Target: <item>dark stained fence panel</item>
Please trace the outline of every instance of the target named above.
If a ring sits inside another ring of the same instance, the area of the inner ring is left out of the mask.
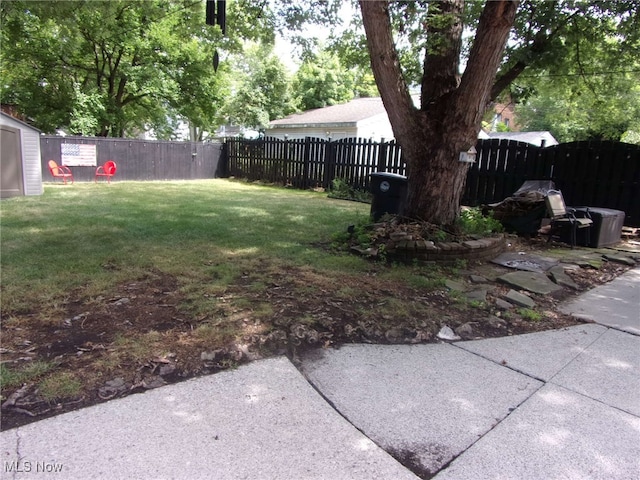
[[[569,205],[608,208],[625,211],[627,225],[640,226],[640,146],[613,142],[577,142],[544,148],[510,140],[489,139],[478,141],[476,162],[469,169],[462,203],[473,206],[498,202],[510,196],[527,180],[552,180],[561,191]],[[407,169],[400,146],[394,141],[378,143],[362,139],[347,139],[332,141],[315,138],[289,140],[267,139],[256,140],[228,139],[226,146],[228,153],[224,166],[229,175],[290,185],[300,188],[330,187],[335,178],[343,179],[355,188],[368,189],[371,174],[375,172],[387,172],[407,175]]]
[[[220,177],[223,171],[221,159],[223,147],[223,143],[178,142],[88,137],[72,137],[40,136],[43,180],[51,179],[46,163],[52,159],[61,164],[61,143],[78,144],[96,144],[97,165],[101,165],[109,159],[117,163],[117,172],[113,180],[157,180],[202,179]],[[71,167],[76,181],[93,181],[96,167]]]
[[[563,193],[567,204],[574,206],[593,206],[621,210],[626,213],[626,225],[640,226],[640,146],[610,141],[578,142],[549,147],[551,151],[555,151],[553,176],[557,186]]]

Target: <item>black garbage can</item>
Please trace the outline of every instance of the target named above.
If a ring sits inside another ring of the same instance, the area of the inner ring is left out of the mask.
[[[376,172],[371,175],[371,190],[373,197],[371,205],[371,216],[373,221],[377,221],[385,214],[402,214],[407,193],[407,177],[402,175],[384,172]]]

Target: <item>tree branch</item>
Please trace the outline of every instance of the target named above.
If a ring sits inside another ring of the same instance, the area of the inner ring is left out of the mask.
[[[491,90],[490,102],[495,101],[498,96],[530,65],[539,57],[546,52],[551,44],[551,40],[562,31],[575,16],[583,11],[579,9],[574,12],[547,34],[544,34],[542,30],[536,35],[529,49],[529,55],[526,56],[526,60],[519,60],[505,72],[498,76]]]
[[[389,116],[390,122],[397,137],[396,126],[406,122],[408,117],[414,117],[417,110],[414,106],[401,70],[398,54],[395,47],[389,15],[389,0],[360,0],[359,2],[368,46],[372,69],[384,104]]]
[[[427,51],[425,56],[421,86],[421,109],[426,110],[429,104],[458,87],[460,82],[459,67],[460,54],[462,43],[463,24],[461,18],[464,8],[464,0],[448,0],[429,4],[429,17],[435,20],[427,25]]]
[[[500,0],[487,2],[480,17],[477,31],[466,68],[461,80],[460,86],[454,94],[455,106],[454,110],[463,114],[458,120],[471,128],[479,125],[490,98],[491,88],[495,78],[496,72],[500,64],[509,33],[514,22],[518,4],[518,0]]]

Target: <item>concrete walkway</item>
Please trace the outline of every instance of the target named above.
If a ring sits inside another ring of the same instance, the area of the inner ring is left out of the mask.
[[[581,296],[578,301],[597,302],[586,308],[597,322],[555,331],[510,337],[445,344],[405,345],[352,345],[309,353],[297,368],[285,357],[257,361],[238,369],[175,384],[62,415],[1,433],[2,460],[0,478],[121,479],[405,479],[415,478],[458,479],[640,479],[640,336],[636,335],[640,326],[640,272],[637,268]]]
[[[636,268],[627,272],[613,281],[592,290],[582,295],[561,307],[562,312],[635,334],[640,336],[640,269]]]

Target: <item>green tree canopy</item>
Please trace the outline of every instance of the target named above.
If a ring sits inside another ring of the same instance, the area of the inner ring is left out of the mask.
[[[13,103],[42,130],[50,132],[58,128],[68,129],[72,133],[91,134],[105,136],[121,136],[153,126],[161,130],[173,116],[183,116],[198,124],[212,122],[211,116],[203,111],[215,109],[216,93],[223,89],[211,66],[211,58],[221,32],[205,27],[203,19],[204,11],[202,1],[152,0],[141,2],[125,0],[83,2],[49,1],[20,1],[2,2],[2,83],[0,94],[3,103]]]
[[[247,39],[271,45],[277,33],[285,33],[296,41],[295,33],[307,22],[330,23],[335,21],[340,1],[310,1],[256,2],[252,0],[227,1],[227,35],[223,37],[219,28],[205,25],[205,0],[79,0],[75,1],[51,0],[43,1],[9,0],[0,2],[2,29],[0,56],[0,101],[14,106],[45,133],[61,129],[78,134],[121,136],[152,128],[161,138],[171,138],[178,120],[188,120],[196,139],[201,138],[204,131],[212,131],[224,121],[230,109],[222,107],[230,100],[254,100],[249,91],[238,91],[232,97],[229,66],[223,61],[215,73],[212,62],[215,51],[223,58],[241,51]],[[282,91],[282,84],[267,85],[268,77],[276,80],[279,67],[274,65],[254,75],[264,96],[257,111],[254,103],[247,104],[256,125],[291,108]]]
[[[273,52],[273,47],[269,45],[259,45],[255,44],[247,47],[243,53],[234,56],[231,62],[234,75],[234,91],[225,108],[225,114],[228,123],[258,129],[266,127],[270,120],[288,115],[296,109],[292,96],[290,76],[285,66]]]
[[[601,22],[599,30],[593,31],[584,25],[585,19],[579,19],[568,34],[572,47],[566,51],[562,62],[552,62],[537,74],[521,76],[509,89],[519,101],[516,107],[519,124],[530,130],[550,130],[560,142],[596,139],[609,140],[620,140],[627,130],[640,131],[640,46],[636,35],[625,36],[620,30],[620,19]]]
[[[302,111],[346,102],[354,97],[354,77],[352,73],[342,66],[337,56],[326,51],[322,51],[317,54],[307,56],[298,70],[293,81],[293,89],[297,97],[298,106]]]

